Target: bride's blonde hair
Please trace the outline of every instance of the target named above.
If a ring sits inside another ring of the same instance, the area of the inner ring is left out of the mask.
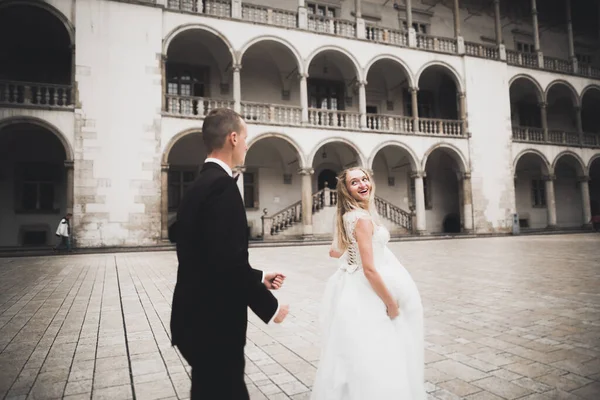
[[[335,224],[334,240],[333,247],[340,251],[347,249],[351,241],[350,237],[344,226],[343,216],[348,212],[355,210],[362,209],[367,211],[376,222],[378,219],[375,204],[375,184],[369,172],[361,167],[354,167],[343,170],[337,177],[337,208]],[[371,188],[367,202],[362,205],[349,193],[346,181],[349,171],[359,171],[363,172],[370,182]]]

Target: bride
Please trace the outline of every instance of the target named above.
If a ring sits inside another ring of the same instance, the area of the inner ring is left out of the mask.
[[[374,185],[368,173],[360,168],[352,168],[342,172],[338,179],[337,191],[338,197],[335,234],[330,256],[338,259],[339,267],[327,283],[320,317],[323,337],[320,360],[310,400],[421,400],[426,398],[424,386],[424,357],[423,312],[419,291],[411,277],[387,246],[390,236],[386,228],[379,224],[379,219],[374,208]]]

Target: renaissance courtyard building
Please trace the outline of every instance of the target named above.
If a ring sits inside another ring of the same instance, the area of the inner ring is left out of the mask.
[[[47,245],[53,243],[57,223],[65,212],[73,212],[72,228],[76,245],[89,247],[150,245],[163,242],[183,194],[193,181],[205,156],[201,128],[204,116],[216,107],[230,107],[241,113],[249,125],[249,149],[238,184],[245,203],[252,237],[266,241],[330,236],[333,228],[335,175],[345,167],[359,165],[372,171],[377,187],[377,208],[394,235],[466,232],[480,234],[512,232],[514,214],[521,229],[585,228],[600,210],[600,10],[597,2],[568,0],[321,0],[0,0],[0,247]]]

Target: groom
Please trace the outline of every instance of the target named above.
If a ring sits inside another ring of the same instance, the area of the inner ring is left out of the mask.
[[[246,124],[238,114],[229,109],[215,109],[204,119],[202,135],[208,155],[198,177],[184,196],[178,211],[177,220],[169,233],[170,239],[176,242],[179,265],[173,299],[171,321],[172,344],[177,347],[192,369],[191,399],[248,400],[249,396],[244,380],[244,349],[246,338],[248,306],[264,322],[282,322],[288,313],[288,305],[280,305],[269,289],[279,289],[285,277],[278,273],[265,274],[251,267],[248,258],[247,222],[245,208],[232,172],[233,167],[244,163],[247,133]]]

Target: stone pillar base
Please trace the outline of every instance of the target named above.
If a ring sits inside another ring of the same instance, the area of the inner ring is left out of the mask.
[[[549,231],[554,231],[558,230],[558,226],[556,225],[547,225],[547,227],[545,229]]]

